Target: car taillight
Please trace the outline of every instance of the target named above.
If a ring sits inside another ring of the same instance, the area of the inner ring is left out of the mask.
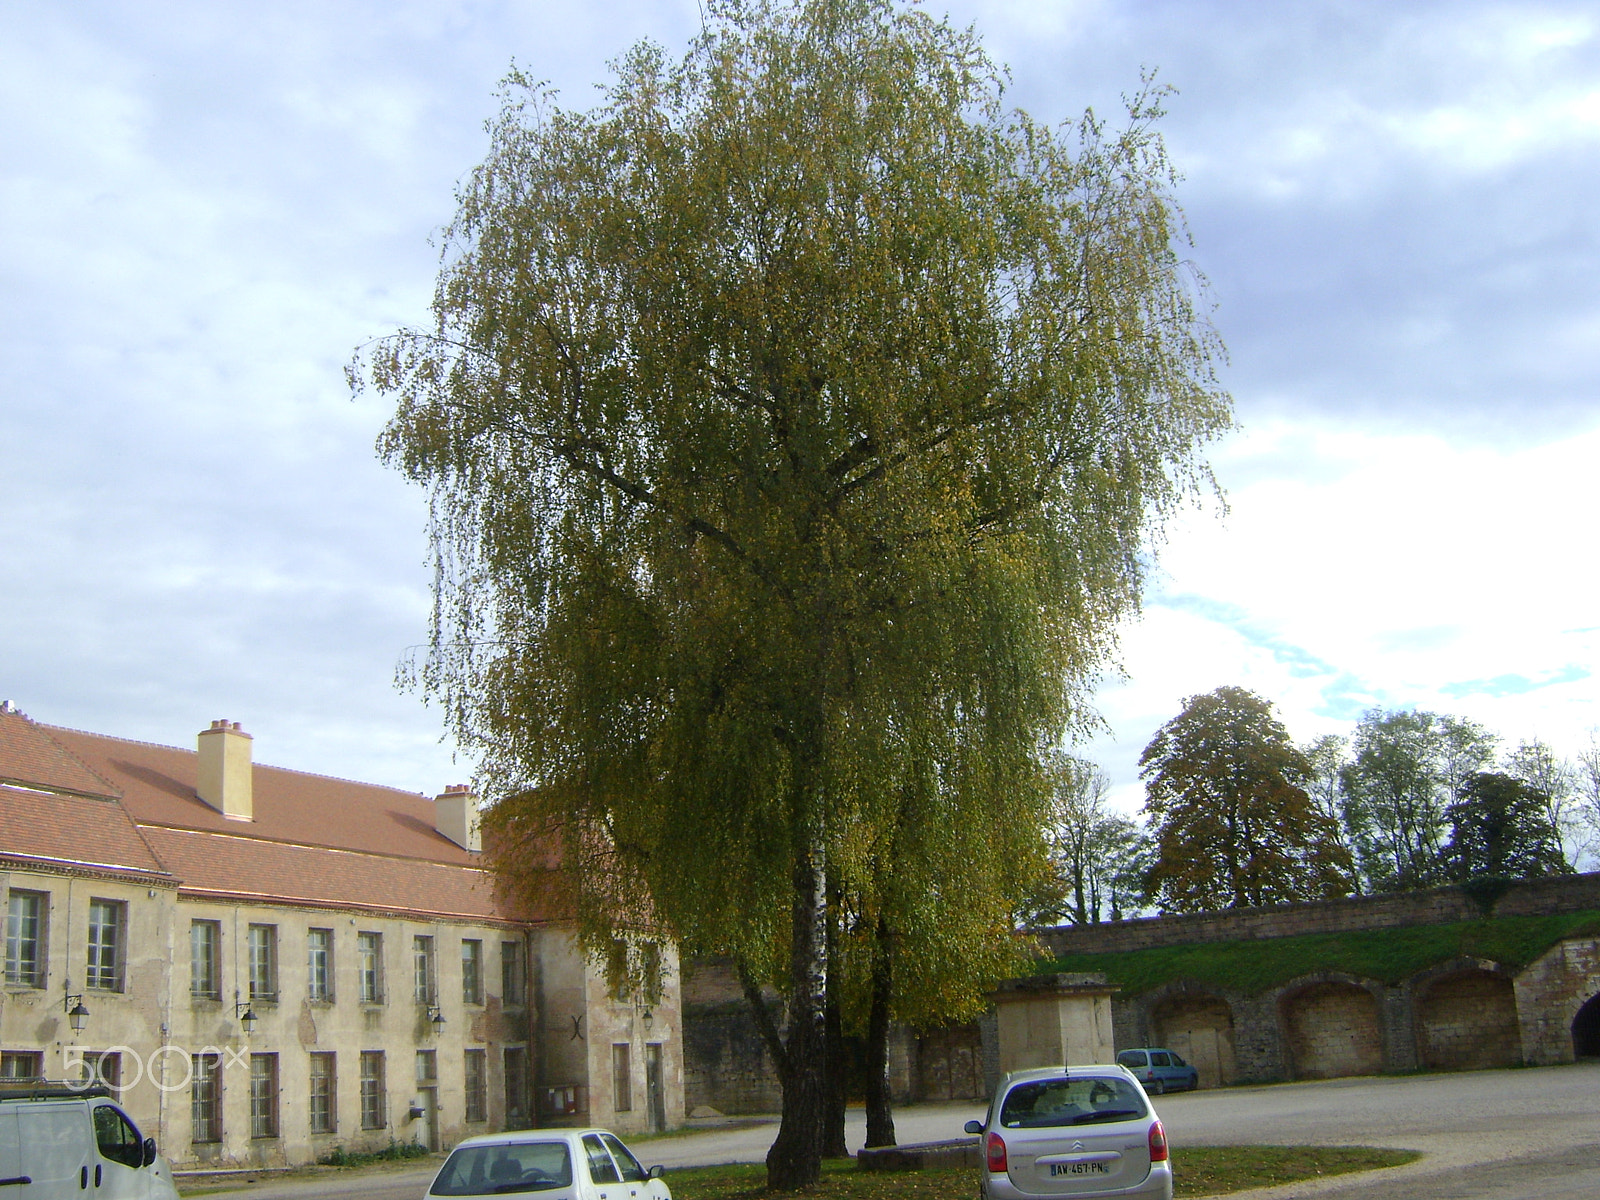
[[[992,1132],[988,1135],[987,1144],[987,1168],[990,1173],[1006,1173],[1008,1169],[1007,1150],[1004,1141],[998,1133]]]
[[[1157,1120],[1152,1123],[1149,1133],[1149,1156],[1152,1163],[1168,1161],[1169,1155],[1167,1140],[1161,1122]]]

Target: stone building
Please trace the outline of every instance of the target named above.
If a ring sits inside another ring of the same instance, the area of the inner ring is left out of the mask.
[[[0,993],[0,1076],[63,1079],[96,1071],[176,1164],[271,1165],[310,1161],[334,1149],[379,1149],[395,1139],[443,1148],[470,1134],[542,1124],[590,1122],[630,1133],[683,1123],[682,1042],[675,958],[664,956],[660,997],[618,998],[562,925],[506,906],[482,862],[474,799],[466,787],[448,788],[436,798],[256,764],[251,737],[235,723],[214,721],[188,750],[39,725],[8,706],[0,710],[0,891],[7,903],[5,978]]]

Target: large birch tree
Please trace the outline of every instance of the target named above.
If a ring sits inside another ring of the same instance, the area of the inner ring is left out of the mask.
[[[817,1179],[822,1144],[829,896],[864,894],[901,922],[968,912],[974,928],[992,923],[1004,889],[985,880],[927,878],[936,902],[915,904],[868,877],[908,801],[927,831],[997,820],[1042,821],[1048,795],[1041,754],[1087,715],[1082,699],[1132,609],[1161,519],[1209,482],[1200,449],[1229,424],[1230,403],[1212,376],[1219,347],[1204,316],[1155,122],[1160,92],[1140,92],[1120,132],[1091,116],[1057,130],[1003,106],[1003,77],[972,34],[886,0],[712,3],[706,28],[681,61],[646,43],[623,54],[597,108],[576,112],[516,74],[508,82],[485,160],[464,183],[447,230],[431,328],[401,331],[369,348],[352,370],[395,402],[380,453],[429,492],[436,595],[431,646],[417,671],[461,744],[480,758],[500,863],[512,887],[554,886],[587,947],[675,938],[687,952],[730,954],[754,981],[781,984],[783,1121],[767,1162],[772,1186],[797,1188]]]

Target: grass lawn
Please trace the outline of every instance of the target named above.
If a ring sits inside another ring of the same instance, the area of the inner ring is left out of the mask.
[[[1198,1197],[1337,1174],[1401,1165],[1421,1157],[1418,1152],[1361,1147],[1300,1147],[1244,1146],[1236,1147],[1191,1147],[1174,1152],[1176,1196]],[[977,1189],[974,1174],[968,1170],[932,1170],[897,1172],[863,1172],[847,1161],[825,1162],[822,1182],[807,1194],[820,1200],[973,1200]],[[759,1163],[718,1167],[674,1169],[666,1175],[675,1200],[758,1200],[765,1196],[765,1167]]]

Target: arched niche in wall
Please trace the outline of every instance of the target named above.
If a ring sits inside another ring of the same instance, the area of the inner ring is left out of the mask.
[[[1379,1073],[1384,1067],[1383,1037],[1377,1000],[1370,989],[1343,977],[1329,977],[1286,989],[1280,1000],[1292,1074],[1296,1078],[1326,1078]]]
[[[1200,991],[1183,991],[1166,996],[1151,1006],[1150,1019],[1153,1044],[1173,1050],[1197,1068],[1200,1088],[1216,1087],[1233,1082],[1237,1075],[1232,1008],[1226,1000],[1214,994]]]
[[[1492,963],[1468,960],[1415,981],[1412,988],[1419,1064],[1428,1069],[1479,1069],[1520,1065],[1523,1057],[1515,994],[1511,978]]]

